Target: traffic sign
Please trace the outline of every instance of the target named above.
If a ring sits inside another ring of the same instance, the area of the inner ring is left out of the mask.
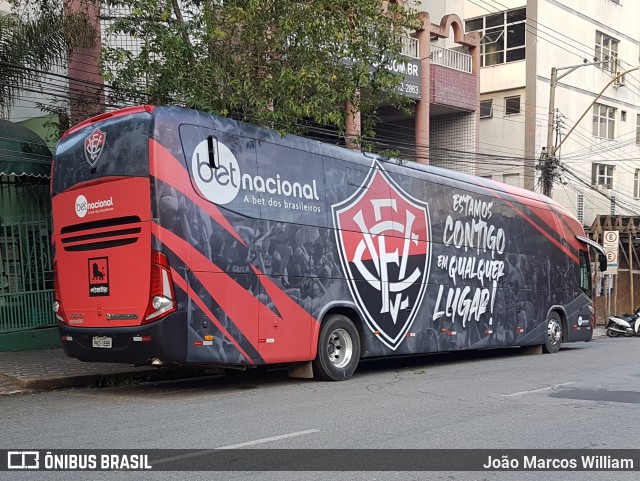
[[[604,248],[607,260],[607,268],[604,274],[617,274],[618,270],[618,260],[619,238],[619,231],[605,231],[603,238],[603,248]]]

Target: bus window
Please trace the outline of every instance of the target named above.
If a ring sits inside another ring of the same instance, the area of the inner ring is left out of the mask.
[[[69,136],[58,146],[52,180],[52,191],[54,195],[83,182],[111,176],[148,177],[149,173],[148,154],[148,141],[152,116],[146,112],[111,117],[98,124],[88,124],[84,129]]]

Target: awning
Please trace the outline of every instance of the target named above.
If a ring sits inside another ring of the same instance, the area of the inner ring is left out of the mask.
[[[30,176],[32,177],[49,178],[52,159],[51,151],[40,137],[32,131],[24,127],[8,121],[0,119],[0,175]]]

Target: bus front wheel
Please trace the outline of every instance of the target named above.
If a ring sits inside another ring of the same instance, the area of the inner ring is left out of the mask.
[[[358,331],[352,321],[346,316],[338,314],[330,317],[322,324],[318,341],[318,352],[313,364],[314,373],[318,379],[335,381],[346,380],[352,376],[359,362],[360,352],[360,339]]]
[[[562,339],[562,320],[557,312],[551,312],[548,317],[545,341],[543,348],[544,352],[552,354],[559,351]]]

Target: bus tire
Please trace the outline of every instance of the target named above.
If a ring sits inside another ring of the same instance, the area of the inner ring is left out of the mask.
[[[546,353],[553,354],[559,351],[562,340],[562,321],[559,314],[554,311],[549,314],[547,321],[547,325],[545,335],[545,343],[542,350]]]
[[[339,381],[349,379],[353,374],[358,366],[360,354],[360,337],[358,331],[352,321],[344,315],[338,314],[331,316],[322,324],[318,340],[318,349],[316,358],[313,362],[313,369],[315,377],[322,380]]]

